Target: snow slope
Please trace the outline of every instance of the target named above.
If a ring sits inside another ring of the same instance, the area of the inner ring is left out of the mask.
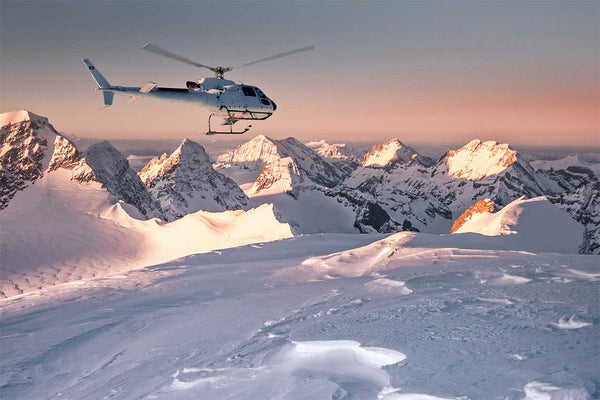
[[[564,253],[577,252],[583,236],[584,227],[578,223],[567,213],[551,203],[544,197],[529,199],[519,199],[512,202],[496,213],[483,213],[475,214],[458,229],[455,233],[464,233],[469,232],[478,233],[489,236],[508,235],[521,235],[519,242],[526,248],[537,249],[542,248],[546,251]]]
[[[114,204],[113,196],[97,182],[82,183],[72,179],[72,171],[61,168],[45,175],[33,185],[17,193],[9,205],[1,212],[2,226],[0,233],[0,255],[2,260],[0,296],[10,296],[61,283],[109,275],[166,261],[190,254],[249,243],[272,240],[291,236],[290,227],[276,220],[271,206],[265,205],[247,212],[231,211],[220,213],[196,212],[168,225],[157,219],[143,221],[130,216],[137,214],[137,209],[125,203]]]
[[[472,234],[434,235],[403,233],[382,239],[380,235],[310,235],[196,255],[129,273],[118,279],[96,279],[77,286],[64,286],[1,301],[0,397],[15,399],[83,398],[88,399],[271,399],[454,400],[595,399],[600,392],[599,358],[600,310],[597,298],[600,283],[597,256],[542,254],[482,249],[492,237]],[[294,265],[310,269],[313,274],[301,274]]]

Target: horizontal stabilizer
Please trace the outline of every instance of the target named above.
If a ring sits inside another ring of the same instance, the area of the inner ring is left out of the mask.
[[[107,80],[104,77],[95,67],[91,62],[89,59],[85,58],[86,59],[82,59],[83,64],[87,67],[90,73],[97,84],[99,88],[103,89],[108,88],[111,86]]]
[[[154,89],[157,85],[157,83],[153,82],[149,82],[143,86],[139,91],[141,93],[148,93]]]
[[[127,102],[129,104],[134,104],[141,100],[140,96],[131,96]]]
[[[105,106],[109,106],[113,104],[114,93],[112,92],[108,92],[104,91],[103,93],[104,103]]]

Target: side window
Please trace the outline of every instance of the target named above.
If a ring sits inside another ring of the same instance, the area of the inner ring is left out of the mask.
[[[253,88],[245,86],[242,86],[242,90],[245,96],[247,96],[256,97],[256,93],[254,92]]]
[[[267,100],[263,98],[261,98],[261,102],[263,105],[270,106],[270,102]]]

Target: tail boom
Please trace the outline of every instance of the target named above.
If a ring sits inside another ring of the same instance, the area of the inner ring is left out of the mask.
[[[85,58],[83,59],[82,60],[83,64],[87,67],[94,80],[97,84],[99,89],[107,89],[111,87],[110,83],[105,79],[103,75],[99,72],[91,62],[89,59]]]

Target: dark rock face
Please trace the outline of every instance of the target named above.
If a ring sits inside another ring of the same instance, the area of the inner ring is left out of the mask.
[[[122,200],[136,207],[145,218],[164,218],[163,213],[159,205],[152,197],[134,170],[130,168],[129,164],[126,158],[107,141],[104,141],[90,146],[85,153],[85,158],[94,173],[96,181],[101,183],[109,192],[118,199]]]
[[[388,214],[382,207],[375,203],[367,201],[358,211],[355,223],[355,227],[358,228],[361,233],[370,233],[375,232],[388,233],[397,231],[397,224],[392,220]]]

